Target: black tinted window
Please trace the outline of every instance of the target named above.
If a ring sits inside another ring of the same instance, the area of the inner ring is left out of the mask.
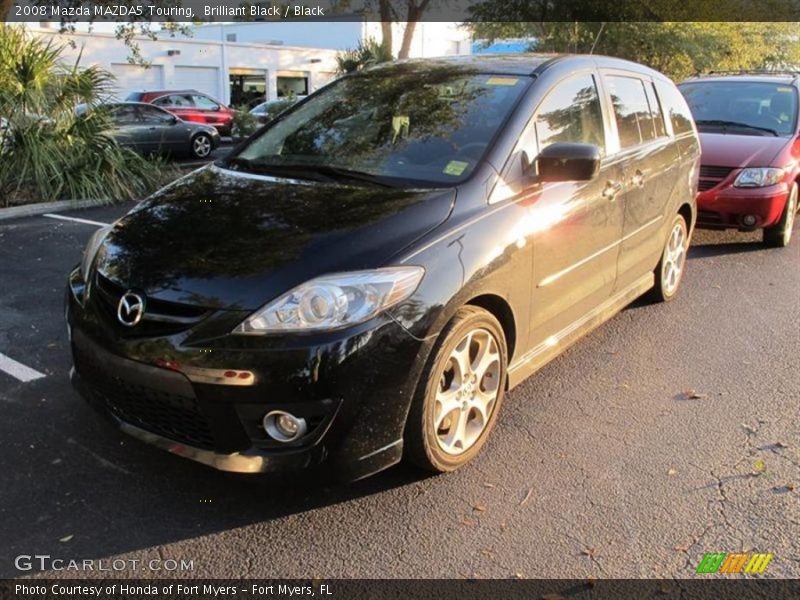
[[[601,106],[594,78],[590,75],[582,75],[570,79],[557,85],[547,96],[538,109],[535,124],[539,147],[539,151],[551,144],[559,142],[586,143],[597,145],[603,152],[605,147],[605,137]]]
[[[635,78],[619,76],[607,76],[606,80],[614,109],[621,149],[628,148],[653,139],[656,137],[655,129],[643,82]]]

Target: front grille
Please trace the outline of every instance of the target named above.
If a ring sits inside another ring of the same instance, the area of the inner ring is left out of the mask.
[[[157,336],[172,335],[187,330],[207,317],[211,311],[203,307],[166,301],[153,298],[146,298],[145,311],[141,321],[135,327],[124,327],[117,321],[117,310],[120,299],[128,289],[97,273],[95,277],[95,283],[93,295],[97,300],[96,304],[107,319],[116,326],[119,333],[130,336]]]
[[[700,178],[710,178],[723,179],[728,176],[733,169],[733,167],[714,166],[705,165],[701,165],[700,172]]]
[[[203,415],[194,397],[178,395],[150,388],[144,385],[135,384],[107,373],[80,352],[75,352],[75,365],[78,372],[87,383],[94,398],[119,419],[140,428],[178,442],[204,449],[214,449],[215,441],[206,419]]]
[[[705,211],[698,211],[698,222],[711,225],[716,224],[723,224],[723,220],[721,215],[717,213],[713,212]]]
[[[701,165],[700,172],[700,178],[698,188],[699,191],[706,191],[715,187],[725,179],[733,171],[733,167],[714,166],[706,165]]]

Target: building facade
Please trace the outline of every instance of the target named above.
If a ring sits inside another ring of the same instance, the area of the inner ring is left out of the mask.
[[[259,96],[274,99],[286,93],[310,93],[336,78],[336,51],[317,48],[253,43],[235,43],[204,39],[183,38],[137,39],[136,42],[147,65],[130,64],[130,49],[111,33],[81,32],[59,34],[55,24],[53,28],[37,26],[28,28],[36,35],[54,38],[59,43],[66,44],[64,54],[67,61],[80,60],[82,65],[99,65],[116,76],[115,96],[123,100],[130,92],[160,89],[194,89],[209,95],[225,104],[238,100]]]
[[[157,39],[140,38],[136,41],[146,65],[129,63],[130,49],[111,33],[79,31],[61,34],[56,23],[44,23],[29,27],[33,34],[52,37],[69,45],[65,51],[67,58],[101,66],[116,76],[116,96],[123,100],[130,92],[160,89],[196,89],[228,105],[238,106],[292,95],[301,96],[311,93],[336,78],[336,56],[339,51],[355,48],[362,40],[381,38],[381,23],[364,21],[333,20],[333,21],[211,23],[195,27],[191,36],[159,35]],[[422,23],[417,23],[410,50],[410,57],[431,57],[470,53],[472,43],[468,31],[455,23]],[[394,54],[400,50],[405,23],[396,23],[393,30]]]

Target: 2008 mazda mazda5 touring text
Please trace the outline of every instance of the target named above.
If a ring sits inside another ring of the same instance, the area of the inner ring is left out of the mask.
[[[68,277],[67,316],[74,359],[73,381],[87,399],[128,433],[172,452],[224,470],[246,472],[305,468],[324,463],[341,477],[357,480],[407,458],[433,471],[451,471],[474,457],[490,436],[506,393],[581,336],[646,292],[659,300],[673,299],[681,281],[694,217],[700,147],[687,105],[672,83],[659,73],[629,62],[601,57],[525,55],[397,63],[342,78],[292,107],[224,159],[173,183],[91,238],[81,265]]]

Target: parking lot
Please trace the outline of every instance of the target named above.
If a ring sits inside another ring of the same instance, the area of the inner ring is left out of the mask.
[[[301,478],[248,477],[219,473],[146,446],[109,427],[72,391],[68,379],[70,360],[62,311],[64,280],[96,225],[113,221],[127,206],[61,213],[78,221],[39,217],[0,222],[0,258],[3,291],[0,300],[0,399],[3,405],[0,502],[0,577],[23,575],[13,564],[17,555],[45,554],[66,559],[189,559],[193,569],[180,575],[226,577],[690,577],[705,552],[763,551],[775,554],[764,576],[800,578],[800,376],[800,238],[785,250],[765,250],[754,235],[697,232],[679,299],[666,305],[635,304],[510,393],[493,438],[475,462],[449,476],[427,477],[403,465],[356,485],[321,486]],[[118,573],[144,577],[174,574],[139,570]],[[50,572],[67,578],[75,572]]]

